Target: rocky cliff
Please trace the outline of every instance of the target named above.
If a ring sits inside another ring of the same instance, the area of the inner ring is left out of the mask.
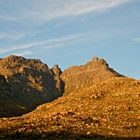
[[[87,63],[83,65],[79,66],[73,66],[65,70],[64,71],[61,75],[61,77],[65,84],[65,95],[66,95],[71,92],[78,90],[84,87],[88,87],[96,83],[104,81],[109,79],[113,77],[122,77],[124,76],[120,74],[115,71],[109,67],[108,63],[103,59],[100,59],[96,57],[93,57],[93,59]]]
[[[122,77],[122,76],[109,67],[109,66],[105,60],[95,57],[90,61],[86,64],[79,66],[74,66],[67,69],[62,72],[58,65],[54,65],[50,70],[48,66],[37,59],[26,59],[22,57],[12,55],[7,57],[0,60],[0,89],[1,87],[0,94],[0,117],[13,116],[21,115],[25,113],[29,112],[33,110],[38,106],[44,103],[52,101],[57,98],[63,95],[66,95],[74,91],[84,88],[88,87],[94,84],[108,79],[114,77]]]
[[[0,118],[0,138],[17,139],[23,138],[34,139],[36,138],[41,139],[49,138],[54,139],[84,139],[88,138],[103,139],[139,139],[140,137],[140,81],[126,77],[116,72],[110,68],[106,61],[102,59],[94,58],[85,65],[71,67],[62,72],[60,68],[56,65],[50,70],[47,65],[42,63],[40,60],[26,59],[22,57],[10,56],[6,58],[0,59],[0,117],[7,116],[14,116],[33,111],[20,117],[4,118]],[[51,103],[44,103],[49,102]]]
[[[48,68],[48,66],[40,61],[41,60],[31,59],[26,59],[22,57],[14,56],[10,56],[0,60],[0,117],[5,116],[13,116],[20,115],[27,112],[31,111],[41,104],[52,101],[62,95],[63,83],[60,79],[59,74],[59,72],[57,75],[57,71],[60,71],[59,67],[54,67],[52,70]]]

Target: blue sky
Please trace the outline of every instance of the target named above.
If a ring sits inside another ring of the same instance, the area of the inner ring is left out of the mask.
[[[0,58],[5,57],[12,54],[19,55],[29,58],[35,58],[40,59],[51,67],[55,64],[57,64],[63,69],[64,69],[72,65],[80,65],[85,63],[90,60],[93,56],[97,56],[105,59],[110,65],[113,68],[120,73],[121,73],[130,77],[139,78],[140,80],[140,62],[139,64],[140,56],[140,0],[0,0]]]

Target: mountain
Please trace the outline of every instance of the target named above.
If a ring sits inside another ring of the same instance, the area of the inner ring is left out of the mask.
[[[139,139],[140,135],[140,99],[140,81],[124,77],[114,77],[103,82],[78,90],[67,95],[59,98],[53,102],[42,105],[32,112],[24,115],[20,117],[10,118],[4,118],[0,119],[0,137],[22,138],[61,138],[59,139],[65,138],[69,139],[76,138],[85,138],[87,137],[103,139],[113,138],[120,139],[124,138],[128,139],[128,137],[131,139]]]
[[[2,59],[0,59],[0,117],[13,116],[22,115],[23,114],[31,111],[41,104],[52,101],[62,95],[63,83],[59,76],[55,74],[54,70],[55,71],[60,70],[58,67],[54,69],[49,69],[47,65],[36,59],[26,59],[22,57],[12,55],[12,56],[7,57]]]
[[[95,57],[90,61],[86,64],[81,66],[74,66],[65,70],[62,72],[58,65],[54,65],[50,70],[48,66],[37,59],[27,59],[23,57],[11,55],[7,57],[0,60],[0,86],[1,90],[0,91],[0,117],[4,117],[17,116],[29,112],[33,110],[38,106],[44,103],[52,101],[63,95],[66,95],[76,90],[90,86],[94,84],[108,79],[112,77],[120,77],[122,76],[109,67],[109,66],[105,60]]]
[[[93,57],[93,59],[87,63],[83,65],[79,66],[73,66],[65,70],[64,71],[61,75],[61,79],[64,81],[65,85],[65,95],[76,90],[83,88],[88,87],[96,83],[101,82],[105,80],[109,79],[113,77],[124,77],[124,76],[118,73],[109,67],[108,63],[103,59],[99,59],[98,57]]]
[[[22,116],[7,118],[0,118],[0,139],[4,138],[17,139],[25,138],[32,139],[84,139],[88,138],[95,139],[123,139],[121,138],[130,139],[139,139],[140,137],[140,80],[136,80],[122,75],[111,69],[105,60],[94,57],[92,60],[85,64],[80,66],[74,66],[67,69],[62,72],[58,65],[54,65],[50,70],[47,65],[38,60],[32,59],[26,59],[22,57],[14,56],[10,56],[6,58],[0,59],[0,117],[6,117],[20,115]]]

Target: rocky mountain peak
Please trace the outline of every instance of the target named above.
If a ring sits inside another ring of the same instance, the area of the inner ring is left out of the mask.
[[[92,60],[94,62],[99,61],[99,58],[97,57],[93,57]]]
[[[139,114],[140,106],[140,81],[130,78],[124,76],[111,69],[105,60],[95,57],[84,65],[71,67],[62,72],[58,65],[54,65],[53,69],[49,69],[46,64],[42,63],[40,60],[26,59],[21,57],[11,56],[0,60],[0,117],[8,117],[25,114],[21,117],[4,118],[0,118],[0,138],[19,139],[37,139],[59,139],[57,138],[64,139],[99,139],[139,139],[140,135],[140,120],[140,112]],[[13,74],[7,76],[8,72]],[[51,103],[44,104],[44,103],[49,102]],[[27,112],[31,112],[25,115]],[[65,96],[60,97],[61,95]],[[53,101],[54,99],[58,100]]]
[[[30,70],[34,70],[43,71],[49,73],[51,73],[51,71],[47,65],[43,63],[38,59],[26,59],[26,58],[19,56],[11,55],[5,58],[1,59],[0,60],[0,74],[3,75],[11,76],[18,73],[22,73],[25,72],[26,74],[27,70],[29,72]]]
[[[51,69],[45,64],[38,59],[28,59],[18,56],[12,55],[7,57],[0,60],[0,87],[1,85],[0,92],[0,97],[5,97],[0,99],[0,112],[4,112],[0,116],[11,116],[20,115],[27,112],[31,111],[41,104],[52,101],[57,98],[64,94],[66,95],[74,91],[82,89],[92,85],[106,80],[113,77],[120,77],[122,76],[109,67],[106,61],[97,57],[95,57],[90,61],[83,65],[79,66],[74,66],[67,69],[62,72],[58,65],[54,65]],[[7,105],[3,108],[4,103]]]
[[[57,76],[61,76],[60,75],[62,72],[58,65],[57,64],[53,66],[51,70],[52,70],[53,74]]]
[[[75,90],[77,90],[84,87],[92,85],[96,83],[101,82],[108,79],[112,77],[121,77],[122,75],[118,73],[111,68],[109,66],[107,62],[103,59],[101,59],[97,57],[93,57],[93,59],[85,64],[80,66],[74,66],[69,68],[65,70],[64,71],[61,75],[61,77],[65,83],[65,94],[69,93]]]
[[[89,64],[94,65],[96,65],[96,67],[103,66],[107,68],[109,68],[109,66],[107,62],[103,59],[101,59],[97,57],[93,57],[91,60],[91,62],[90,60],[87,64],[91,65]]]
[[[60,75],[60,70],[58,66],[55,66],[53,69],[55,74],[54,75],[47,65],[43,63],[38,59],[27,59],[23,57],[12,55],[7,57],[0,60],[0,116],[11,116],[20,115],[27,112],[31,111],[37,107],[37,106],[46,102],[49,102],[57,98],[62,95],[63,88],[61,83],[60,81],[60,77],[55,78],[57,74]],[[2,108],[4,103],[6,107]]]
[[[11,55],[3,59],[11,62],[13,62],[22,61],[27,60],[23,57],[14,55]]]

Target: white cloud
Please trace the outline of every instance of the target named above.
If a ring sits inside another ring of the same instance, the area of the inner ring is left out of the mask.
[[[95,13],[105,11],[105,10],[113,8],[125,3],[132,1],[133,0],[24,0],[24,1],[26,5],[25,6],[21,6],[23,5],[23,1],[20,5],[20,3],[18,3],[18,0],[14,0],[17,1],[17,7],[16,9],[12,2],[13,1],[9,1],[9,5],[13,5],[13,9],[14,7],[12,14],[9,13],[4,15],[0,15],[0,19],[11,20],[16,20],[41,21],[47,21],[58,18],[72,16],[72,17],[75,16],[83,15],[89,13]],[[18,8],[19,7],[21,8]]]

